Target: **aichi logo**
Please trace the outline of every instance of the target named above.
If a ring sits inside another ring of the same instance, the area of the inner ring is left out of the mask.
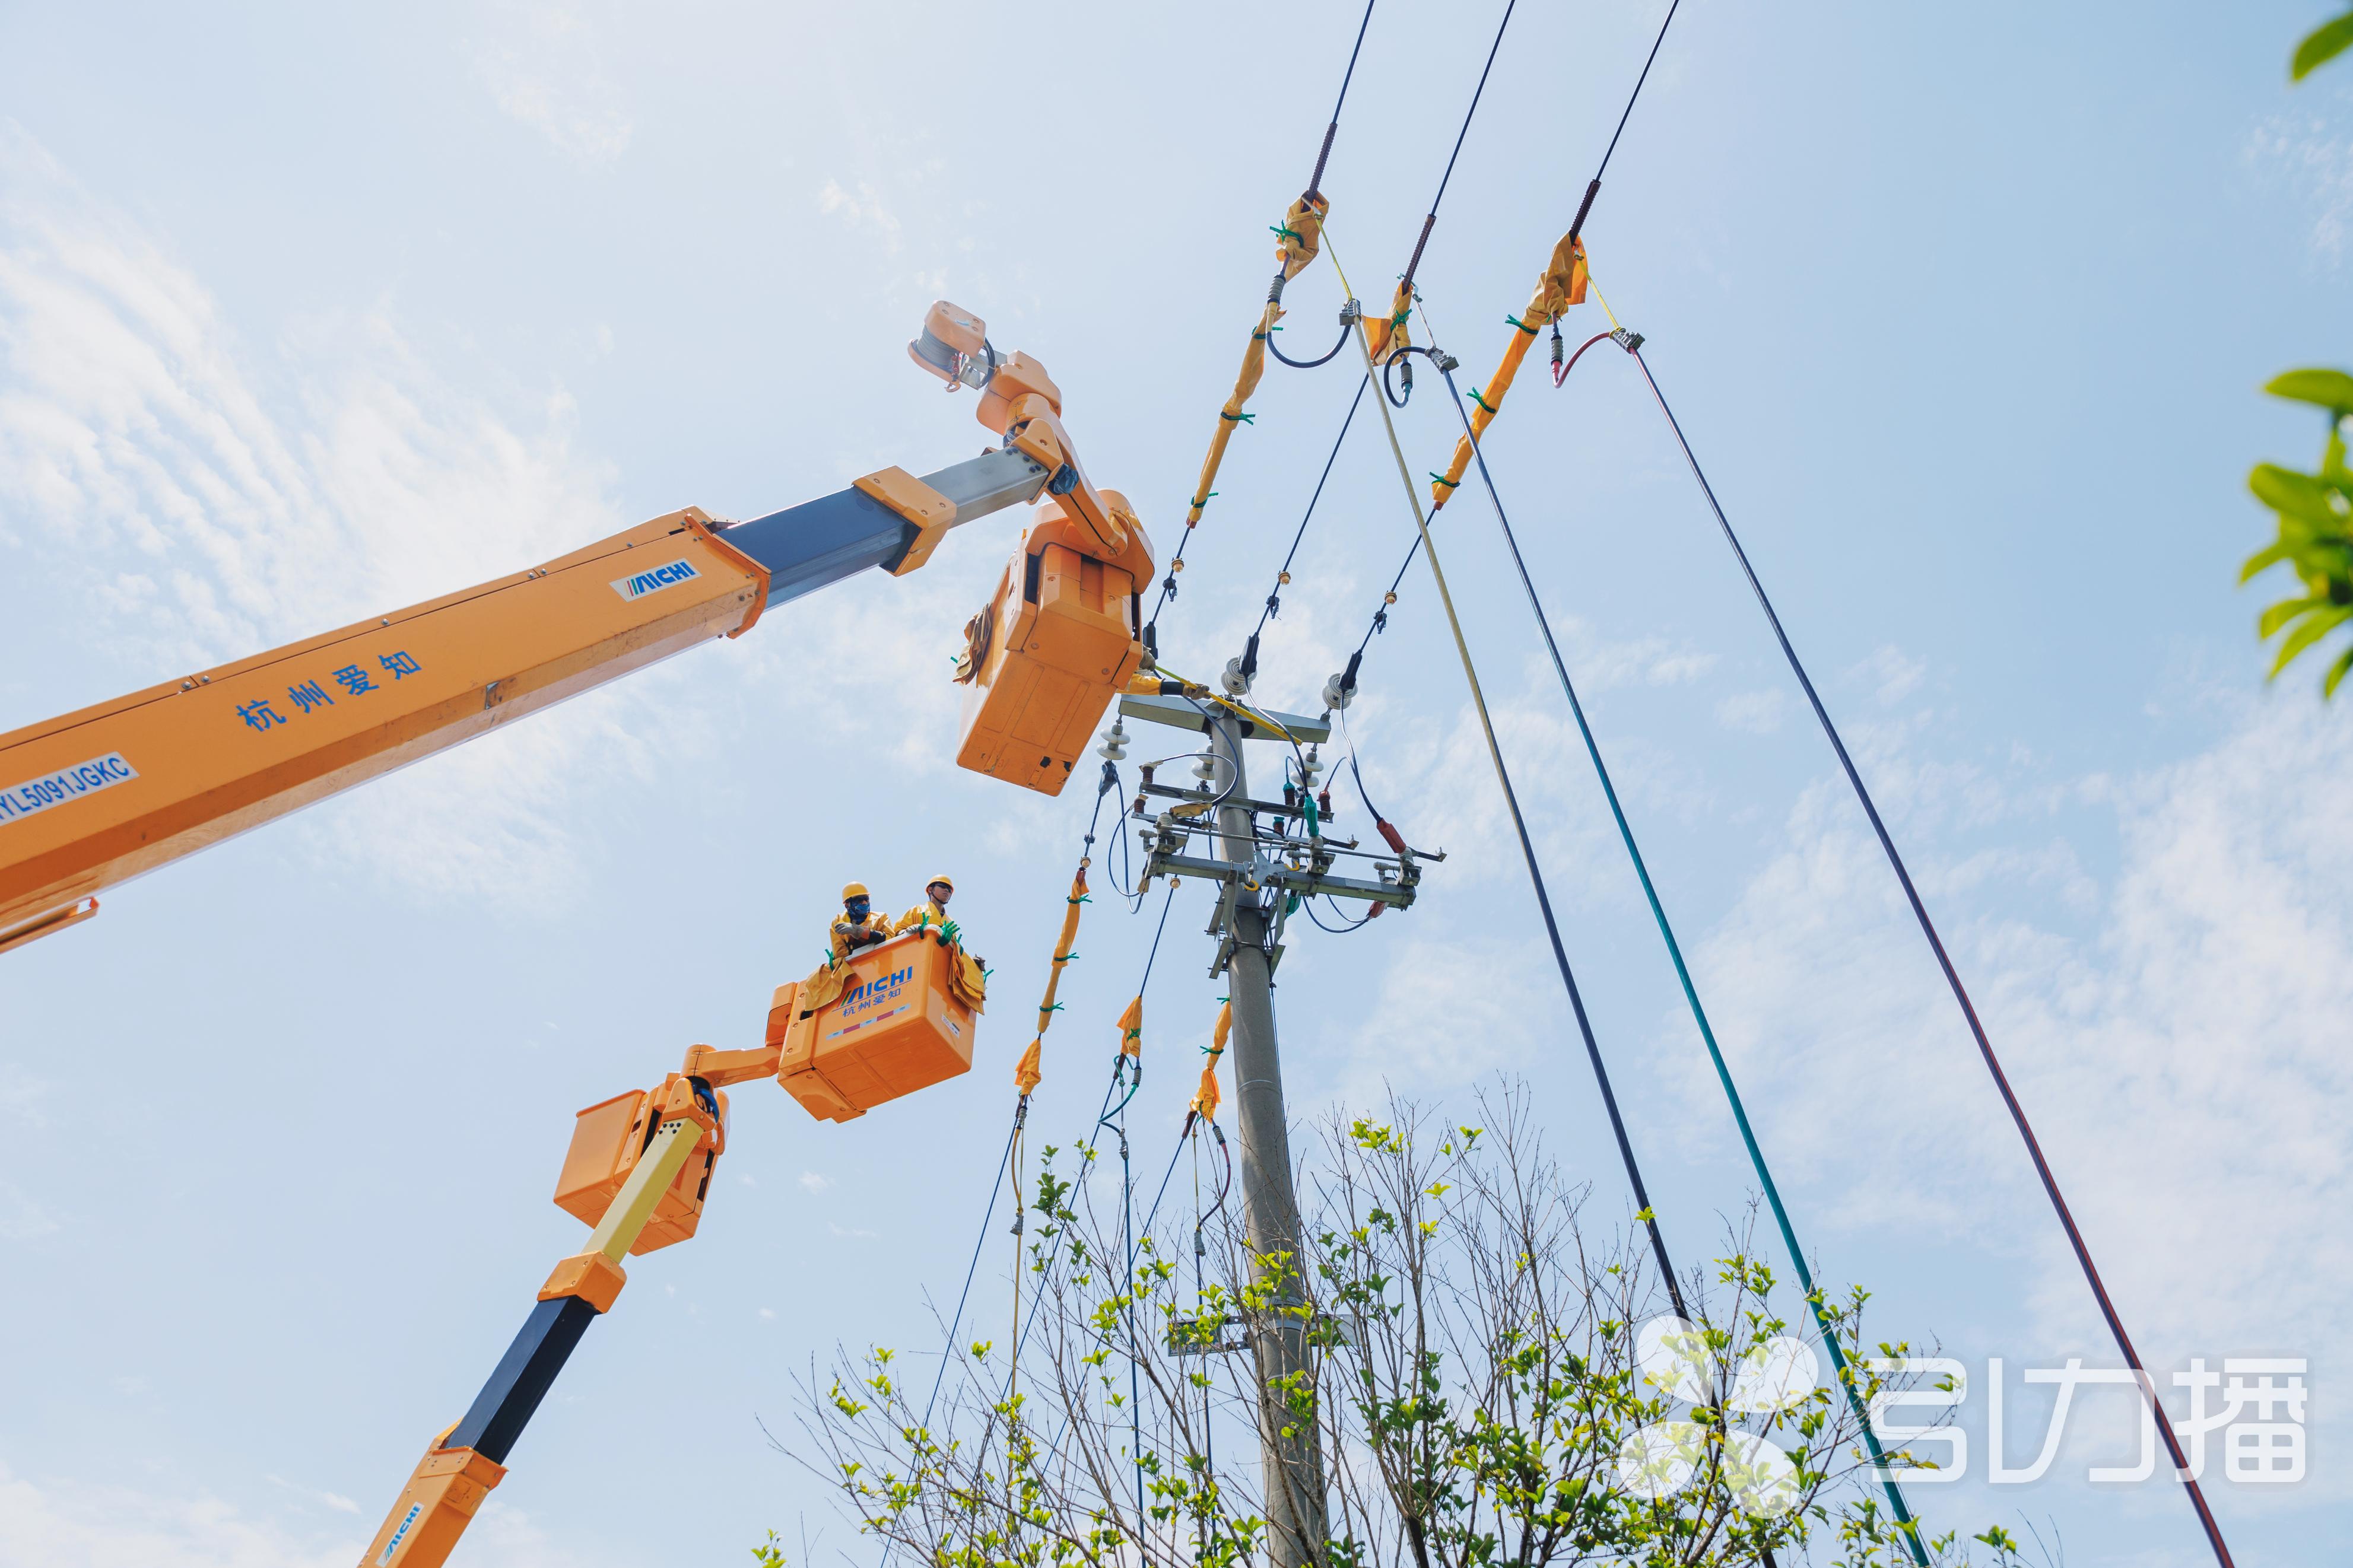
[[[864,983],[848,991],[842,998],[842,1012],[847,1013],[890,1000],[895,997],[912,975],[912,966],[907,966]]]
[[[699,573],[688,561],[681,560],[614,581],[610,585],[626,600],[633,601],[681,582],[699,577]]]
[[[390,1563],[400,1547],[411,1528],[424,1510],[422,1501],[413,1504],[384,1548],[377,1560],[380,1564]]]

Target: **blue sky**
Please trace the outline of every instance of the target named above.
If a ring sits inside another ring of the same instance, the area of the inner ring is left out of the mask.
[[[1124,489],[1170,546],[1268,269],[1272,223],[1313,158],[1356,10],[1200,6],[11,8],[0,13],[0,729],[561,552],[687,504],[752,516],[892,463],[923,471],[982,444],[900,348],[935,296],[1045,361],[1100,482]],[[912,900],[934,868],[999,972],[981,1064],[970,1076],[845,1128],[813,1124],[780,1093],[745,1089],[721,1189],[695,1242],[640,1262],[519,1451],[462,1561],[735,1561],[769,1526],[860,1554],[820,1493],[760,1438],[790,1421],[793,1376],[839,1342],[921,1346],[924,1292],[953,1291],[1002,1133],[1026,998],[1041,982],[1085,802],[1048,802],[955,770],[956,633],[991,584],[1016,522],[960,533],[914,578],[859,580],[705,650],[262,831],[107,899],[100,920],[0,962],[0,1564],[349,1561],[426,1441],[463,1409],[576,1225],[545,1202],[573,1110],[657,1079],[688,1045],[750,1043],[774,984],[804,971],[834,889],[850,876]],[[1772,6],[1694,0],[1678,17],[1587,231],[1620,316],[1650,337],[1650,357],[1952,939],[2150,1363],[2243,1354],[2309,1357],[2315,1391],[2310,1479],[2287,1489],[2209,1483],[2243,1560],[2273,1560],[2349,1518],[2337,1384],[2353,1098],[2353,742],[2303,671],[2267,689],[2253,594],[2232,588],[2264,518],[2243,494],[2257,458],[2308,461],[2317,422],[2254,389],[2294,364],[2344,362],[2353,243],[2353,68],[2284,83],[2292,41],[2327,7]],[[2034,1365],[2114,1357],[1936,975],[1631,365],[1589,357],[1567,389],[1525,378],[1491,440],[1491,458],[1664,896],[1822,1275],[1867,1283],[1882,1331]],[[1494,1073],[1524,1074],[1572,1167],[1619,1213],[1620,1179],[1472,725],[1433,595],[1418,568],[1374,646],[1352,730],[1384,808],[1451,852],[1418,908],[1347,939],[1303,931],[1282,965],[1291,1092],[1302,1115],[1377,1095],[1385,1079],[1459,1102]],[[1493,532],[1472,497],[1445,513],[1451,574],[1671,1240],[1705,1257],[1750,1182]],[[1420,272],[1430,321],[1481,380],[1573,210],[1662,7],[1524,5]],[[1362,294],[1402,267],[1482,59],[1493,12],[1382,0],[1325,184],[1332,237]],[[1207,670],[1240,650],[1355,381],[1274,372],[1189,552],[1171,664]],[[1263,655],[1260,696],[1308,709],[1373,608],[1411,527],[1369,425],[1338,465]],[[2079,1565],[2201,1560],[2186,1504],[2165,1484],[2095,1489],[2084,1466],[2124,1462],[2121,1402],[2031,1488],[1973,1482],[1923,1500],[1937,1524],[2056,1520]],[[1037,1115],[1073,1136],[1098,1090],[1150,933],[1107,900],[1093,910]],[[1134,1110],[1147,1163],[1166,1157],[1219,993],[1189,906],[1172,921],[1149,1001],[1150,1079]],[[1453,417],[1428,391],[1399,418],[1416,469],[1439,467]],[[1294,285],[1293,321],[1314,339],[1338,294],[1328,268]]]

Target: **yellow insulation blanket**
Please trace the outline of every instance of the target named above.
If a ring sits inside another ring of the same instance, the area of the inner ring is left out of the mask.
[[[1244,411],[1264,372],[1266,338],[1284,314],[1279,303],[1270,299],[1248,345],[1233,393],[1219,412],[1219,421],[1186,519],[1188,529],[1198,524],[1216,480],[1228,445],[1236,427],[1248,419]],[[1318,256],[1323,225],[1329,203],[1319,195],[1294,200],[1278,228],[1277,258],[1286,283],[1294,278]]]
[[[1016,1084],[1025,1097],[1042,1080],[1041,1056],[1042,1037],[1060,1005],[1055,1000],[1064,966],[1076,956],[1072,947],[1087,892],[1086,869],[1084,859],[1075,874],[1067,900],[1067,910],[1055,947],[1048,981],[1039,1009],[1037,1032],[1017,1067]]]
[[[1213,1121],[1221,1100],[1216,1074],[1217,1064],[1226,1049],[1231,1026],[1231,1009],[1229,1001],[1221,1006],[1214,1029],[1212,1042],[1191,1107],[1205,1120]]]
[[[1494,374],[1483,387],[1472,388],[1472,429],[1481,439],[1497,414],[1530,345],[1571,306],[1584,302],[1589,280],[1583,240],[1561,237]],[[1472,437],[1459,437],[1445,475],[1432,479],[1431,511],[1439,510],[1459,485],[1474,457]]]

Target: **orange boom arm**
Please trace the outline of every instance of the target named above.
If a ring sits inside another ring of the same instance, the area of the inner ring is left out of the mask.
[[[1125,546],[1125,522],[1082,477],[1067,436],[1037,389],[1052,385],[1028,356],[1015,356],[994,409],[1008,416],[1006,447],[920,479],[889,468],[832,495],[743,523],[723,524],[690,507],[504,578],[0,735],[0,952],[94,913],[99,891],[704,641],[747,631],[766,609],[872,566],[902,574],[924,563],[949,528],[1054,489],[1095,535]]]

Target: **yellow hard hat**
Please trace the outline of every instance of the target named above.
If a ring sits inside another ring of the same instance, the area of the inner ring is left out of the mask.
[[[944,873],[932,876],[926,883],[927,887],[933,884],[940,884],[944,885],[953,892],[955,889],[955,883],[951,877]]]
[[[850,882],[842,889],[841,898],[846,902],[853,899],[871,898],[869,890],[863,883]]]

